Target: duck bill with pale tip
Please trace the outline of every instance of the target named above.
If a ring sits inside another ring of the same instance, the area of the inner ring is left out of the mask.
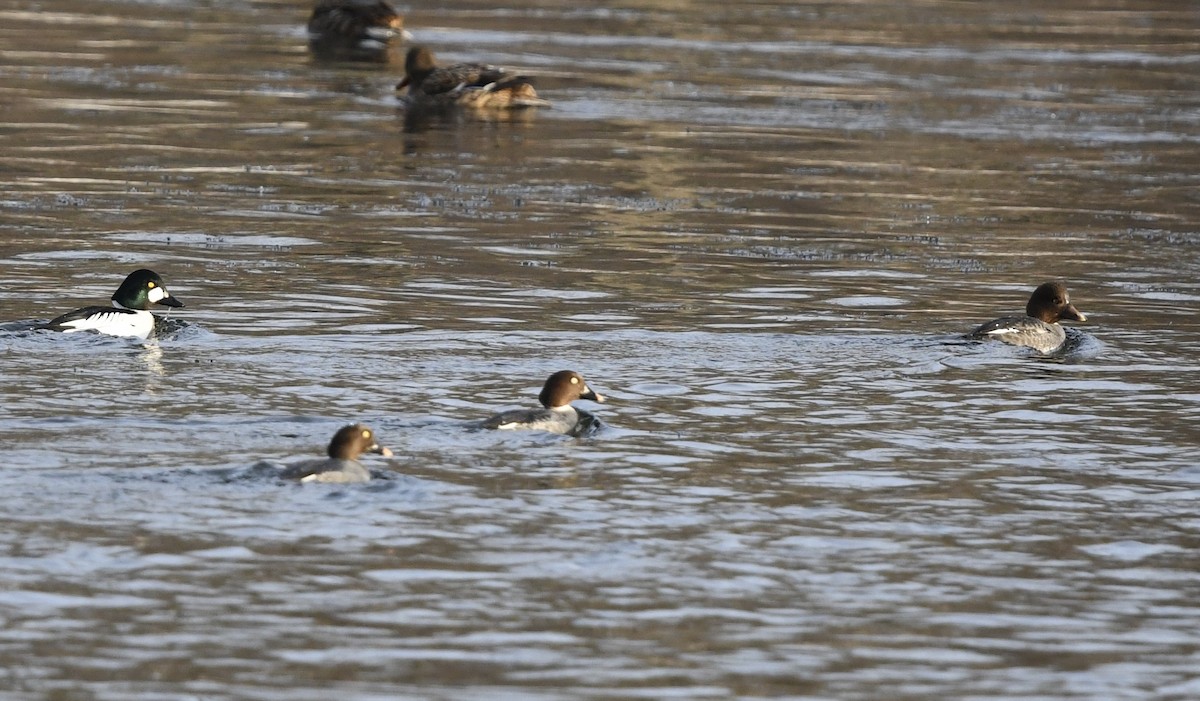
[[[1059,312],[1059,319],[1072,320],[1082,322],[1087,322],[1087,316],[1078,310],[1073,305],[1069,305]]]
[[[597,393],[590,388],[585,386],[584,391],[579,396],[580,399],[585,399],[600,403],[606,403],[606,398],[598,393]]]

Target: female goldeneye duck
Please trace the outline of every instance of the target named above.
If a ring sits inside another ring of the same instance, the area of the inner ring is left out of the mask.
[[[111,297],[112,307],[92,306],[81,308],[58,317],[39,328],[48,329],[68,333],[86,330],[91,330],[107,335],[147,339],[154,331],[155,317],[149,310],[152,304],[178,308],[185,306],[168,292],[160,276],[149,269],[139,269],[130,274]]]
[[[393,456],[392,450],[377,444],[373,430],[361,424],[353,424],[341,428],[334,435],[327,449],[328,458],[301,462],[285,467],[280,474],[281,478],[297,480],[301,482],[350,483],[368,482],[371,478],[370,472],[358,461],[358,457],[364,453],[376,453],[388,458]]]
[[[409,39],[411,35],[403,29],[403,19],[386,0],[318,0],[307,24],[310,48],[320,59],[388,62],[390,43],[393,38]]]
[[[503,68],[473,63],[461,63],[439,68],[431,51],[424,47],[413,47],[408,50],[405,61],[405,77],[396,87],[397,91],[407,90],[406,102],[415,107],[449,106],[454,105],[477,108],[511,109],[550,105],[548,101],[539,98],[529,78],[525,76],[508,77]]]
[[[539,430],[563,434],[572,434],[579,428],[581,416],[570,403],[578,399],[586,399],[600,403],[605,402],[605,398],[589,388],[581,374],[565,369],[555,373],[548,378],[539,396],[543,408],[510,410],[496,415],[484,421],[481,427],[489,429],[512,429]]]
[[[1060,282],[1045,282],[1034,291],[1026,307],[1026,317],[1013,316],[1000,318],[982,325],[969,334],[968,338],[983,339],[995,339],[1011,344],[1032,348],[1044,354],[1052,353],[1061,348],[1066,340],[1066,333],[1058,321],[1063,320],[1087,321],[1087,317],[1071,304],[1066,287]]]

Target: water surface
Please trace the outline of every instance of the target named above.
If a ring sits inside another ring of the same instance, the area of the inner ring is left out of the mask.
[[[529,71],[555,108],[519,115],[408,116],[393,98],[399,67],[317,63],[306,54],[302,3],[3,1],[0,5],[0,322],[0,390],[6,497],[0,513],[0,685],[6,698],[167,699],[487,698],[1184,699],[1199,696],[1200,394],[1197,390],[1200,94],[1195,10],[1178,3],[671,3],[582,8],[560,3],[409,5],[406,26],[446,60],[480,59]],[[152,343],[16,331],[107,296],[136,267],[153,267],[186,305]],[[1064,278],[1088,319],[1071,354],[1053,359],[959,340],[974,324],[1019,310],[1037,283]],[[465,431],[463,422],[534,401],[545,376],[575,368],[611,403],[581,403],[607,424],[591,438]],[[398,457],[367,460],[382,478],[363,486],[281,485],[250,466],[317,455],[340,424],[368,422]]]

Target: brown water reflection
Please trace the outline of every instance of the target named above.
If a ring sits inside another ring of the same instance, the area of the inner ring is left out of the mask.
[[[1198,15],[1182,3],[625,3],[617,7],[476,3],[407,6],[405,26],[446,60],[480,59],[531,71],[554,108],[505,117],[463,114],[416,120],[394,101],[397,66],[317,63],[307,52],[303,3],[0,2],[0,322],[39,320],[107,297],[130,269],[152,266],[188,304],[156,345],[0,331],[0,433],[8,485],[0,541],[0,685],[11,698],[327,698],[331,689],[354,698],[880,698],[1192,698],[1200,692],[1196,661],[1197,300]],[[956,338],[983,320],[1020,309],[1033,286],[1062,277],[1089,320],[1076,353],[1050,361]],[[592,440],[464,431],[460,422],[534,400],[542,377],[565,366],[580,369],[612,402],[590,408],[609,426]],[[364,420],[399,454],[372,486],[340,490],[281,487],[249,466],[318,452],[338,424]]]

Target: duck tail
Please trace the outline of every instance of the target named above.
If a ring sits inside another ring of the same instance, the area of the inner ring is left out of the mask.
[[[532,83],[531,79],[525,76],[517,76],[493,83],[488,88],[488,92],[492,93],[495,101],[509,107],[549,107],[550,103],[538,95]]]

